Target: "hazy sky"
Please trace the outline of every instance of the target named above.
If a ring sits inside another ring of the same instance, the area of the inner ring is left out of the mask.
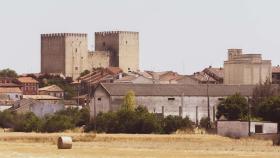
[[[0,0],[0,69],[7,68],[15,69],[18,73],[29,72],[40,72],[40,33],[65,32],[83,32],[89,34],[90,41],[89,46],[93,45],[94,32],[100,31],[117,30],[137,31],[140,32],[140,63],[141,70],[173,70],[181,73],[188,74],[198,71],[209,65],[220,67],[227,56],[227,48],[242,48],[245,52],[254,53],[262,53],[264,59],[271,59],[274,66],[280,63],[280,0],[136,0],[19,0]]]

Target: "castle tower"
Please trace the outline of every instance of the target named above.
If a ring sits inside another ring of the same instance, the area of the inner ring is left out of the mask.
[[[140,70],[139,69],[139,34],[138,32],[118,31],[110,31],[108,32],[96,32],[95,35],[95,50],[98,51],[109,51],[111,52],[110,57],[110,66],[119,67],[125,72],[134,71]]]
[[[79,76],[82,71],[86,70],[88,66],[87,57],[88,57],[87,34],[71,33],[56,33],[52,34],[41,34],[41,73],[61,73],[68,77],[75,79]]]

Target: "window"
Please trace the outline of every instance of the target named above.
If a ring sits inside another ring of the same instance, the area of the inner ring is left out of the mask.
[[[176,99],[174,98],[168,98],[168,101],[174,101]]]
[[[126,41],[126,44],[128,44],[128,41]]]
[[[79,49],[75,48],[75,52],[79,51],[77,50]]]
[[[106,44],[104,41],[102,44],[105,48]]]
[[[18,98],[18,95],[15,95],[16,98]]]
[[[263,125],[255,125],[255,133],[263,133]]]
[[[225,98],[218,98],[219,101],[221,101],[225,100]]]
[[[78,67],[75,67],[75,70],[78,70]]]
[[[98,101],[101,101],[101,98],[98,98]]]

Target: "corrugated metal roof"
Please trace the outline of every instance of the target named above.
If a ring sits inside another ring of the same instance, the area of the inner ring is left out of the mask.
[[[183,96],[181,95],[188,96],[207,96],[207,85],[205,84],[192,85],[180,84],[135,84],[115,83],[102,83],[101,86],[104,87],[109,94],[113,96],[124,96],[130,90],[134,91],[137,96]],[[228,96],[232,95],[236,93],[239,93],[244,96],[252,96],[253,90],[255,86],[256,85],[229,85],[213,84],[209,84],[209,95],[212,96]]]

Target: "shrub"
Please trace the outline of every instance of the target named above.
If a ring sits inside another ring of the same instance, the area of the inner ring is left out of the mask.
[[[86,127],[86,131],[89,131],[94,129],[95,123],[96,123],[97,132],[116,133],[160,133],[161,131],[161,123],[154,114],[149,113],[147,109],[143,107],[137,107],[134,111],[123,109],[120,110],[116,112],[99,113],[96,118],[97,119],[93,121]]]
[[[71,118],[71,116],[67,116],[56,114],[52,116],[50,116],[45,118],[44,122],[43,131],[46,132],[61,132],[68,129],[73,129],[75,126]]]
[[[169,134],[175,132],[179,129],[193,129],[191,120],[188,117],[184,118],[183,118],[179,116],[172,116],[170,115],[165,118],[164,117],[163,124],[163,129],[164,133]]]
[[[76,126],[80,126],[88,124],[90,120],[90,113],[88,109],[86,108],[84,108],[80,110],[77,108],[69,108],[62,110],[55,113],[55,115],[60,115],[70,117],[72,124],[74,124]]]
[[[30,132],[34,131],[38,132],[41,131],[42,126],[42,122],[40,118],[37,117],[34,113],[30,112],[31,113],[22,114],[18,114],[17,117],[17,122],[16,120],[14,130],[20,132]]]
[[[16,117],[15,119],[16,114],[11,112],[12,111],[6,110],[2,112],[0,112],[0,126],[3,128],[14,128],[14,123],[16,119]]]
[[[201,128],[205,128],[205,130],[208,126],[209,118],[208,117],[204,117],[200,119],[200,124],[199,124]]]

